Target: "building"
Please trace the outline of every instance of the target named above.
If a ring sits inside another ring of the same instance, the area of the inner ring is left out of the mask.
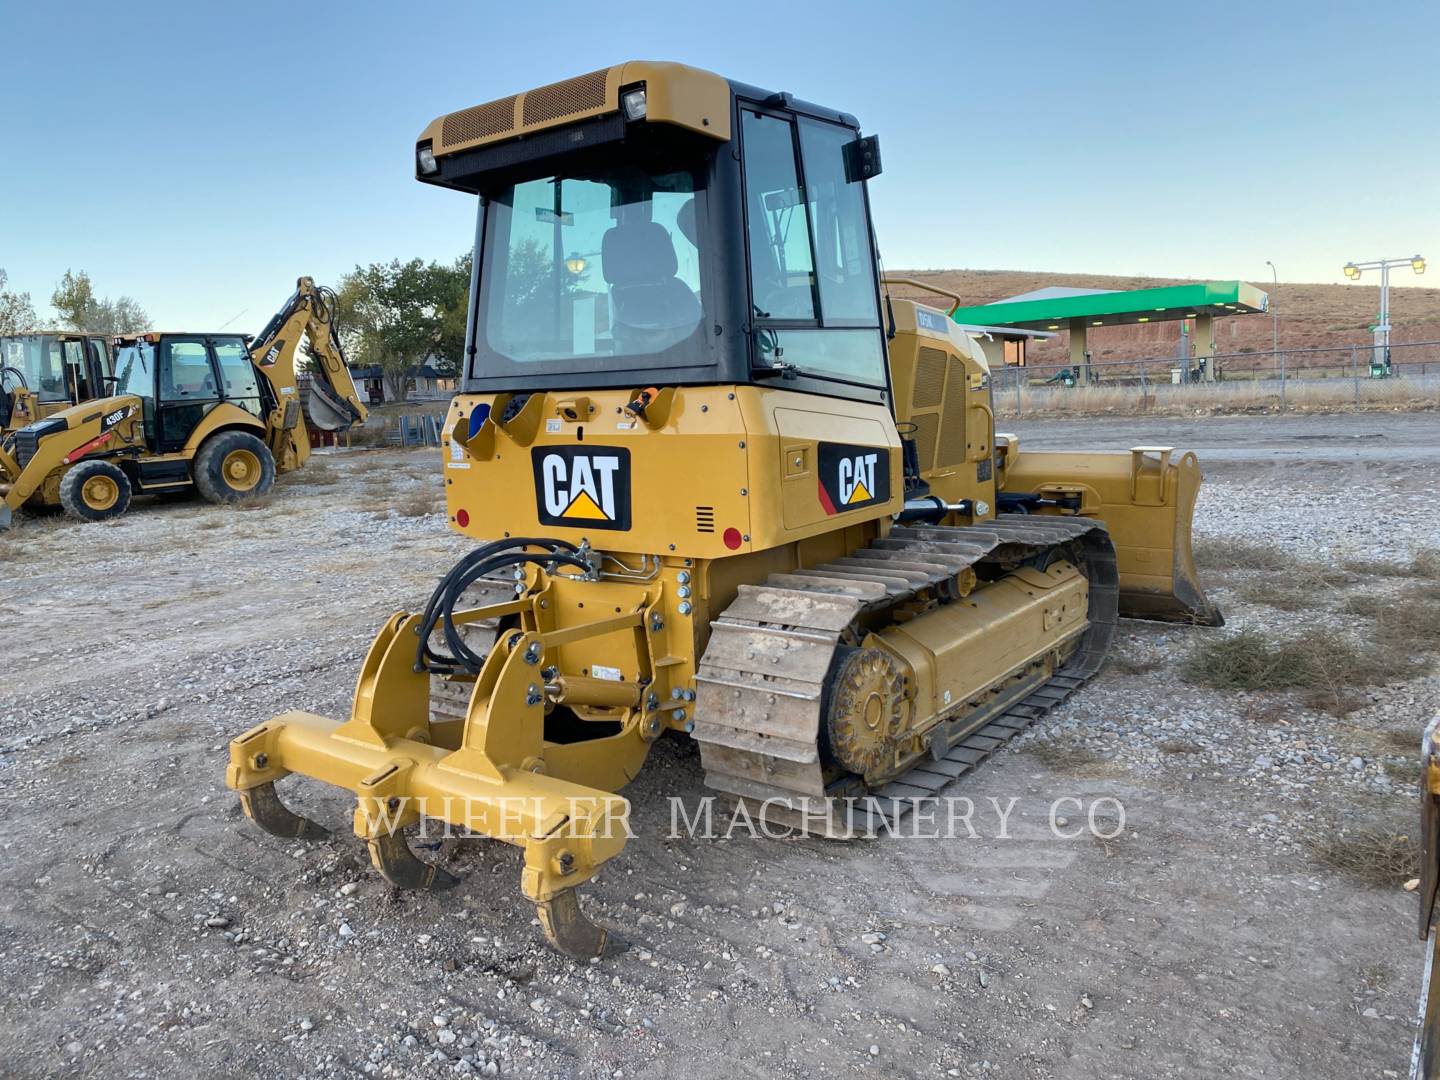
[[[443,374],[430,364],[426,363],[410,369],[405,376],[407,387],[406,398],[431,399],[448,397],[458,389],[455,375]],[[351,373],[358,389],[372,405],[394,399],[393,391],[399,380],[394,376],[387,377],[379,365],[351,366]]]

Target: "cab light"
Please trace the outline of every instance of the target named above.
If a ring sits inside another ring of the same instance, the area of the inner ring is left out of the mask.
[[[626,91],[622,96],[622,106],[627,120],[632,121],[642,120],[646,117],[647,105],[646,88],[642,86]]]
[[[437,172],[439,168],[431,146],[422,146],[417,151],[417,165],[419,172],[423,175],[432,175]]]

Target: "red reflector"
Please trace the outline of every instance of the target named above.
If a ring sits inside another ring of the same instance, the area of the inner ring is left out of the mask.
[[[455,520],[458,525],[463,528],[468,526],[470,518],[467,510],[461,509],[456,512]]]
[[[738,529],[732,527],[726,529],[723,534],[723,541],[726,547],[733,550],[740,548],[742,541],[742,535]]]

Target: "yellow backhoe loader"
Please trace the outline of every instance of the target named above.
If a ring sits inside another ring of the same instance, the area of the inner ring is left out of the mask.
[[[322,837],[325,828],[285,807],[274,785],[292,773],[322,779],[355,795],[353,826],[380,873],[397,886],[438,888],[456,879],[411,851],[403,831],[423,816],[522,848],[521,885],[552,944],[572,957],[598,956],[606,933],[582,915],[575,890],[624,847],[629,803],[620,794],[665,731],[686,732],[698,742],[707,786],[764,818],[837,839],[875,833],[964,774],[1099,670],[1120,612],[1217,618],[1193,581],[1188,522],[1200,476],[1192,457],[1165,450],[1027,457],[1013,440],[996,445],[988,369],[979,346],[940,310],[889,299],[878,278],[866,183],[880,168],[878,144],[847,114],[677,64],[632,62],[437,118],[416,145],[417,179],[480,197],[463,389],[446,416],[442,469],[452,527],[482,543],[444,576],[422,610],[392,616],[365,657],[348,721],[286,711],[232,740],[226,780],[256,824],[286,838]],[[1104,520],[1123,522],[1120,560]]]
[[[114,374],[110,342],[103,335],[68,332],[37,331],[23,334],[0,336],[0,446],[16,430],[72,405],[107,395]]]
[[[117,337],[113,394],[65,408],[15,431],[0,452],[0,529],[10,524],[14,510],[27,503],[63,507],[68,514],[86,521],[103,521],[125,512],[133,492],[150,493],[195,488],[209,501],[221,502],[265,494],[278,474],[301,467],[311,452],[305,423],[333,431],[348,429],[368,417],[344,358],[333,315],[333,294],[303,276],[292,296],[253,342],[240,334],[150,333]],[[306,402],[298,391],[296,364],[303,340],[313,375]]]

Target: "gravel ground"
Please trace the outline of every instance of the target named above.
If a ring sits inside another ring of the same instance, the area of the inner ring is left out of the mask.
[[[664,739],[629,789],[637,837],[585,892],[587,911],[631,946],[595,965],[574,965],[545,949],[519,892],[517,852],[494,843],[449,841],[435,854],[467,879],[451,893],[418,896],[389,889],[345,830],[346,798],[296,781],[285,795],[307,813],[342,828],[336,839],[307,847],[275,840],[246,823],[222,782],[227,739],[286,707],[345,715],[363,649],[390,611],[421,604],[434,580],[466,547],[431,509],[439,478],[430,454],[371,451],[329,455],[253,511],[155,502],[106,527],[42,521],[0,540],[3,679],[0,684],[0,1046],[6,1075],[583,1076],[1381,1077],[1405,1072],[1420,963],[1413,894],[1336,871],[1315,844],[1368,814],[1413,816],[1415,752],[1438,679],[1370,689],[1360,709],[1342,717],[1309,708],[1300,694],[1201,691],[1179,680],[1181,657],[1212,631],[1123,622],[1114,663],[1068,704],[949,793],[974,800],[973,838],[892,837],[853,845],[751,837],[718,814],[719,838],[668,837],[671,795],[693,803],[702,791],[697,753],[685,739]],[[1198,449],[1208,475],[1195,523],[1200,541],[1242,538],[1283,549],[1322,572],[1354,557],[1400,564],[1434,539],[1440,421],[1428,415],[1086,422],[1018,425],[1025,447],[1111,447],[1170,441]],[[1356,578],[1312,610],[1284,612],[1243,599],[1261,571],[1237,569],[1207,575],[1232,625],[1292,635],[1315,623],[1363,631],[1340,607],[1348,593],[1404,588],[1401,578]]]

